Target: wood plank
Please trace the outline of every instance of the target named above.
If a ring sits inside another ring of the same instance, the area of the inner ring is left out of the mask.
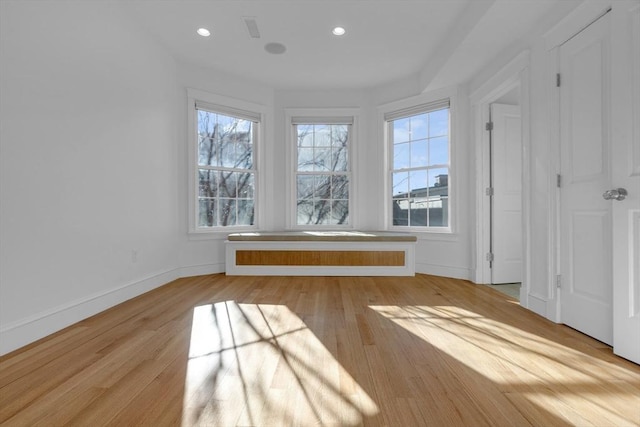
[[[259,265],[266,266],[270,265],[287,266],[404,266],[405,258],[405,251],[363,251],[355,250],[351,251],[321,250],[316,251],[304,250],[295,251],[289,250],[236,250],[236,265]]]
[[[0,424],[4,426],[43,425],[194,425],[243,426],[255,425],[394,426],[470,425],[478,426],[547,425],[605,425],[640,426],[640,367],[612,354],[611,348],[562,325],[554,324],[516,305],[512,299],[486,287],[463,281],[419,274],[413,277],[264,277],[211,275],[178,280],[99,314],[0,359]]]

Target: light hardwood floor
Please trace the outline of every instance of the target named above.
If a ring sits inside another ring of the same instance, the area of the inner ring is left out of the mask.
[[[0,424],[10,426],[102,425],[125,426],[357,426],[619,426],[640,425],[640,367],[613,355],[610,348],[565,326],[557,325],[519,307],[515,300],[489,288],[457,280],[429,276],[360,278],[350,277],[231,277],[212,275],[179,280],[88,319],[0,359]]]

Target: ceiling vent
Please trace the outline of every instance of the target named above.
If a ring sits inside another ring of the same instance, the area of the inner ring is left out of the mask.
[[[243,20],[247,29],[248,33],[251,38],[261,38],[260,33],[255,18],[251,17],[243,17]]]

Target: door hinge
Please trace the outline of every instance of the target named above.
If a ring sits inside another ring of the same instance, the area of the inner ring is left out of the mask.
[[[486,260],[490,262],[493,262],[494,260],[494,254],[492,252],[488,252],[486,255]]]
[[[485,130],[488,131],[492,131],[493,129],[493,122],[489,121],[491,122],[487,122],[485,126]]]
[[[561,175],[559,174],[557,174],[557,176],[556,183],[558,188],[560,188],[562,183]]]
[[[486,196],[494,196],[494,188],[492,187],[487,187],[485,191]]]
[[[560,87],[561,83],[561,78],[560,73],[557,73],[556,76],[556,87]]]
[[[557,288],[561,288],[561,275],[556,275],[556,286]]]

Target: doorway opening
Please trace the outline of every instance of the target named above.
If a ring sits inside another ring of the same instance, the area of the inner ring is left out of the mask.
[[[475,283],[502,286],[505,293],[513,295],[515,291],[521,305],[528,308],[529,260],[529,203],[530,187],[529,183],[528,150],[529,109],[528,76],[529,54],[526,50],[516,57],[491,79],[471,95],[475,116],[476,152],[476,266]]]

